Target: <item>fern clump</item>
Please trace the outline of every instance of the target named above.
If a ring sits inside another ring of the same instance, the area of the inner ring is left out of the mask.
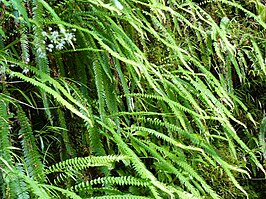
[[[264,196],[258,183],[265,179],[265,96],[261,93],[265,87],[265,6],[259,1],[229,1],[225,0],[201,1],[155,0],[151,1],[121,0],[53,1],[37,0],[32,2],[20,1],[3,1],[0,14],[0,78],[1,82],[0,107],[0,182],[2,198],[157,198],[239,198]]]

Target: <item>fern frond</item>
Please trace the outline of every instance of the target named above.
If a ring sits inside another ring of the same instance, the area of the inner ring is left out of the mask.
[[[190,180],[195,184],[195,179],[200,183],[202,188],[209,194],[213,197],[211,198],[219,198],[219,197],[205,181],[202,176],[195,171],[189,164],[186,160],[183,160],[183,158],[178,157],[174,154],[162,147],[158,147],[158,146],[151,142],[145,142],[150,146],[156,150],[157,150],[164,154],[171,159],[173,163],[179,166],[190,176]],[[187,185],[186,182],[185,185]],[[199,189],[198,186],[197,189]]]
[[[0,137],[1,135],[0,144],[0,153],[2,157],[10,163],[11,163],[12,158],[11,157],[10,149],[9,148],[11,147],[10,138],[10,131],[8,114],[8,110],[9,102],[3,99],[1,95],[0,97]]]
[[[103,177],[92,180],[85,182],[79,183],[81,184],[76,185],[72,188],[73,190],[78,191],[88,187],[90,187],[94,185],[101,184],[103,185],[108,184],[108,186],[111,185],[118,185],[122,186],[127,185],[143,187],[147,187],[150,186],[150,182],[139,178],[137,178],[130,176],[114,177],[110,176],[108,177]],[[92,188],[91,188],[92,190],[94,189]]]
[[[17,175],[25,181],[28,185],[28,186],[33,194],[38,197],[40,198],[44,198],[48,199],[52,198],[48,192],[44,189],[42,187],[39,183],[26,175],[25,175],[18,173],[14,173],[14,175]]]
[[[131,150],[127,144],[126,144],[118,133],[114,131],[113,127],[109,126],[108,126],[100,121],[96,121],[111,132],[113,136],[116,143],[120,149],[123,153],[128,155],[129,156],[134,168],[141,178],[145,179],[149,179],[153,185],[154,186],[159,189],[166,193],[172,198],[174,198],[174,196],[172,192],[170,191],[166,185],[158,181],[156,177],[146,168],[144,164],[132,149]]]
[[[182,145],[184,144],[179,143],[171,138],[170,138],[167,136],[154,130],[143,127],[131,127],[131,129],[141,130],[147,132],[156,136],[158,136],[158,138],[161,138],[177,147],[188,150],[197,151],[201,153],[208,161],[212,162],[211,158],[212,158],[219,163],[228,175],[234,184],[244,193],[246,193],[236,180],[231,171],[230,170],[236,171],[239,172],[244,173],[249,176],[248,172],[242,169],[236,167],[229,164],[225,161],[218,155],[213,147],[208,144],[204,143],[200,143],[200,144],[203,149],[195,147],[188,146]],[[258,163],[259,168],[261,168],[263,172],[263,170],[262,166]],[[257,162],[256,160],[253,161]],[[207,156],[209,155],[210,157]]]
[[[9,120],[8,111],[9,101],[6,101],[1,94],[0,99],[0,158],[3,159],[0,163],[0,180],[1,184],[0,187],[2,191],[0,195],[0,197],[6,198],[4,197],[11,198],[16,197],[16,191],[17,193],[16,185],[16,181],[9,176],[8,173],[4,173],[13,165],[13,157],[11,156],[11,152],[10,148],[12,147],[10,137],[10,131]]]
[[[20,122],[20,127],[19,134],[22,138],[21,142],[23,151],[24,153],[24,158],[26,163],[27,171],[28,172],[30,177],[39,182],[44,182],[44,176],[43,169],[44,171],[44,166],[41,161],[41,157],[38,151],[38,148],[36,144],[35,138],[30,125],[29,120],[26,116],[25,112],[22,109],[18,104],[17,106],[17,116]]]
[[[49,8],[49,5],[44,1],[39,0],[37,1],[33,1],[33,20],[34,28],[33,26],[34,34],[34,41],[35,47],[34,51],[36,59],[36,65],[39,70],[40,71],[48,75],[50,74],[49,61],[46,51],[46,46],[44,43],[45,39],[43,35],[44,30],[43,27],[44,27],[43,20],[43,7],[47,8],[47,5]],[[40,90],[42,97],[43,104],[45,108],[45,112],[50,123],[53,124],[52,114],[49,107],[50,105],[49,97],[45,91],[41,90]],[[44,81],[46,81],[44,77],[44,80],[42,74],[39,78]],[[63,29],[62,25],[59,24],[59,26],[63,32]],[[55,19],[59,20],[61,19],[57,18]]]
[[[73,97],[85,107],[86,107],[87,111],[86,112],[82,109],[79,111],[85,115],[88,115],[91,119],[92,126],[86,121],[85,120],[85,125],[88,131],[83,133],[83,137],[85,138],[85,142],[91,146],[92,152],[99,156],[105,156],[106,154],[101,140],[101,136],[98,129],[95,125],[95,122],[93,117],[91,117],[93,114],[92,108],[88,101],[86,99],[84,95],[80,92],[78,88],[75,84],[71,84],[68,89],[69,90],[70,88],[73,92]]]
[[[154,99],[161,101],[164,101],[170,105],[168,106],[172,106],[176,107],[182,111],[186,112],[199,118],[204,119],[210,119],[223,121],[224,119],[219,117],[207,116],[202,115],[184,106],[177,102],[166,97],[164,97],[157,95],[141,94],[137,93],[139,94],[130,94],[130,96],[141,97],[147,98]]]
[[[85,169],[86,168],[96,166],[111,166],[111,164],[118,161],[127,159],[127,157],[125,156],[115,156],[109,155],[111,156],[94,156],[84,157],[69,159],[65,161],[60,162],[45,169],[45,173],[46,175],[51,173],[60,172],[74,172]]]
[[[24,80],[25,81],[31,83],[31,84],[40,88],[44,90],[45,92],[50,94],[61,104],[86,121],[89,122],[90,126],[91,124],[92,126],[91,119],[84,115],[79,111],[71,104],[64,99],[60,94],[45,84],[34,79],[26,76],[21,73],[16,72],[12,71],[9,71],[12,75]],[[56,84],[56,81],[51,78],[51,81],[55,83],[56,85],[57,86],[56,88],[63,92],[68,97],[69,97],[72,102],[73,100],[75,104],[81,106],[79,107],[85,110],[86,110],[86,108],[76,101],[62,86],[58,84],[58,81]],[[41,72],[40,74],[42,74]]]
[[[9,181],[17,180],[17,182],[18,184],[23,186],[24,182],[27,186],[27,190],[28,192],[34,194],[32,195],[34,198],[34,195],[39,198],[45,198],[49,199],[51,198],[49,194],[50,193],[47,193],[45,189],[42,188],[38,182],[27,175],[23,172],[22,173],[21,168],[15,167],[14,168],[11,164],[10,166],[7,161],[0,157],[0,161],[2,161],[6,166],[6,168],[1,168],[2,171],[7,174],[7,177],[6,182],[9,183]],[[24,197],[24,195],[27,199],[27,195],[26,192],[21,195],[20,190],[21,192],[21,187],[16,187],[15,185],[14,190],[12,190],[12,192],[14,191],[18,193],[20,193],[20,195],[14,196],[11,197],[17,198]],[[8,198],[11,196],[7,196]]]
[[[107,187],[107,186],[99,188],[88,186],[85,184],[88,182],[83,182],[83,185],[80,188],[76,189],[72,187],[71,188],[70,190],[76,190],[74,191],[84,192],[86,195],[86,191],[93,194],[94,192],[97,193],[103,193],[107,195],[108,194],[113,195],[117,195],[122,194],[122,191],[118,190],[117,188],[111,187]],[[81,185],[82,183],[79,184],[73,187],[75,187]]]
[[[16,187],[15,189],[17,193],[18,198],[25,199],[30,199],[30,196],[26,182],[21,178],[17,177],[14,176],[14,182],[16,182]],[[16,164],[15,166],[17,170],[23,174],[25,174],[25,170],[23,169],[22,165]]]
[[[266,129],[266,117],[264,117],[262,121],[260,126],[259,139],[261,149],[264,159],[266,159],[266,139],[265,141],[266,137],[265,139]]]
[[[183,144],[180,142],[178,142],[172,138],[171,138],[168,136],[155,130],[149,128],[143,127],[131,126],[128,130],[143,131],[155,136],[164,140],[179,148],[181,148],[187,150],[197,151],[201,153],[205,156],[206,155],[204,151],[200,148],[199,148],[192,146],[187,146]]]
[[[29,20],[26,8],[24,5],[25,4],[20,1],[12,0],[11,1],[11,2],[13,6],[14,9],[18,11],[20,11],[18,12],[22,15],[23,19],[20,21],[25,21],[29,27],[31,24],[30,25]]]
[[[142,141],[135,138],[131,138],[146,150],[154,157],[159,161],[162,166],[161,165],[161,169],[163,169],[168,172],[173,173],[179,179],[181,184],[185,186],[188,191],[192,191],[190,192],[195,196],[199,197],[199,193],[191,183],[189,178],[187,178],[177,169],[169,162],[164,159],[161,155],[155,151],[153,147],[149,148],[150,147],[142,142]]]
[[[61,193],[68,198],[77,199],[83,199],[75,193],[66,189],[61,188],[56,186],[50,185],[44,184],[46,185],[41,185],[41,187],[47,189],[45,190],[57,191]],[[60,197],[59,195],[58,199]]]
[[[126,194],[124,195],[116,195],[102,196],[98,196],[87,198],[90,199],[153,199],[150,197],[139,196],[135,195]]]
[[[29,63],[30,59],[29,44],[27,33],[27,31],[26,27],[22,27],[21,34],[22,34],[20,39],[21,43],[22,55],[22,59],[25,63]]]

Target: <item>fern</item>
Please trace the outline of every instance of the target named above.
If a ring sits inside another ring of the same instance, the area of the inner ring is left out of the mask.
[[[112,127],[107,126],[103,123],[99,121],[98,121],[101,125],[109,130],[112,134],[116,143],[123,152],[129,156],[136,171],[140,176],[141,178],[145,179],[149,179],[154,186],[168,194],[171,198],[174,198],[174,196],[171,191],[171,190],[168,189],[167,186],[157,180],[152,173],[148,170],[147,169],[143,163],[135,153],[128,147],[126,143],[122,140],[120,135],[116,133]]]
[[[64,148],[66,149],[67,153],[67,158],[68,156],[72,157],[75,156],[76,153],[71,144],[69,136],[69,132],[67,131],[67,127],[65,119],[65,115],[63,111],[60,109],[56,110],[58,111],[58,117],[60,128],[61,126],[63,130],[62,131],[62,138],[65,146]],[[64,158],[63,159],[64,161]]]
[[[100,156],[98,157],[91,157],[79,158],[69,159],[65,161],[60,162],[46,169],[45,172],[47,174],[51,173],[64,171],[67,172],[72,170],[74,171],[78,171],[86,168],[92,166],[112,166],[109,164],[117,161],[122,160],[126,158],[125,156]]]
[[[76,199],[82,199],[82,198],[73,192],[70,191],[62,188],[51,185],[45,185],[47,184],[43,185],[40,187],[53,191],[57,191],[61,193],[65,196],[69,198]],[[53,198],[60,198],[60,196],[55,194],[54,195],[58,196],[56,197],[54,196]]]
[[[266,127],[266,118],[264,117],[261,123],[259,136],[259,140],[262,154],[264,158],[265,160],[266,158],[266,143],[265,139]]]
[[[26,183],[23,179],[16,176],[13,176],[14,180],[16,183],[16,189],[15,189],[17,193],[16,194],[19,198],[24,199],[29,199],[30,197],[29,191],[27,190],[28,188]],[[25,174],[25,172],[22,166],[22,165],[17,164],[15,167],[16,167],[18,171],[19,171],[23,174]]]
[[[65,106],[73,112],[82,118],[86,121],[91,125],[91,120],[86,116],[79,112],[73,105],[68,102],[57,92],[46,85],[45,84],[35,80],[36,79],[30,78],[22,74],[17,72],[9,71],[13,76],[16,76],[24,80],[25,81],[30,83],[44,90],[45,90],[45,92],[50,94],[60,103]],[[77,104],[75,105],[80,105],[81,108],[86,110],[84,106],[83,106],[78,102],[70,95],[69,95],[65,89],[54,80],[52,80],[55,84],[57,89],[60,89],[66,96],[70,98],[70,100]],[[43,73],[38,73],[41,74]]]
[[[124,194],[126,195],[118,195],[102,196],[91,197],[88,199],[151,199],[151,197],[138,196],[134,195]]]
[[[188,191],[192,191],[191,192],[194,196],[199,197],[199,194],[197,190],[191,184],[187,178],[173,166],[157,153],[155,149],[154,151],[154,148],[148,148],[150,147],[140,142],[142,141],[135,139],[134,139],[138,144],[151,153],[153,157],[155,157],[160,163],[162,166],[160,167],[166,171],[164,172],[168,172],[172,173],[177,176],[177,177],[180,181],[180,183],[184,185],[187,189]]]
[[[0,144],[1,151],[1,155],[4,159],[8,160],[8,163],[11,163],[12,157],[11,159],[11,154],[9,149],[11,145],[10,140],[10,128],[9,123],[8,110],[9,102],[4,100],[1,95],[0,98],[0,106],[1,116],[0,120],[1,136],[1,146]]]
[[[47,198],[47,199],[51,198],[47,192],[34,180],[30,177],[21,172],[21,168],[15,167],[14,167],[2,158],[0,156],[0,160],[4,163],[6,167],[5,168],[1,168],[2,171],[7,174],[6,183],[12,183],[12,180],[15,186],[11,186],[12,188],[10,193],[12,194],[10,195],[5,195],[3,196],[8,198],[11,197],[16,197],[20,198],[24,197],[25,198],[29,198],[28,196],[28,192],[21,192],[21,189],[24,189],[24,191],[26,190],[25,187],[24,188],[19,185],[22,185],[23,187],[26,183],[27,187],[27,191],[31,192],[34,195],[40,198]],[[15,184],[14,180],[16,180],[17,186]],[[19,194],[15,196],[14,193]]]
[[[9,101],[4,100],[0,94],[0,110],[1,114],[0,121],[0,154],[1,158],[5,161],[1,161],[0,165],[1,169],[0,174],[1,190],[1,197],[5,198],[5,197],[9,198],[10,197],[16,197],[15,191],[16,192],[15,186],[16,188],[16,183],[14,179],[10,178],[6,172],[4,171],[10,167],[8,166],[13,164],[13,159],[11,155],[11,149],[10,151],[11,146],[10,133],[9,119],[8,112]]]
[[[43,30],[42,19],[42,15],[43,9],[42,5],[39,0],[34,0],[33,3],[33,16],[34,28],[33,26],[34,34],[35,52],[36,62],[37,68],[41,71],[47,74],[51,73],[50,72],[49,65],[48,66],[49,63],[46,52],[46,46],[43,44],[44,38],[42,34]],[[46,93],[42,91],[41,92],[42,97],[43,101],[43,104],[45,108],[45,111],[49,120],[52,125],[53,123],[51,112],[49,108],[49,100]]]
[[[20,122],[20,124],[21,130],[20,128],[19,134],[22,138],[21,142],[24,155],[24,157],[29,175],[31,177],[35,180],[40,182],[44,182],[44,175],[43,171],[44,169],[38,149],[36,145],[35,138],[32,131],[29,121],[21,107],[20,108],[17,104],[18,109],[17,116]]]
[[[151,134],[153,134],[163,139],[168,142],[169,142],[175,146],[179,147],[183,149],[190,150],[198,151],[202,153],[202,154],[206,159],[210,161],[210,159],[205,153],[205,152],[208,154],[216,161],[221,165],[232,181],[239,189],[245,193],[245,192],[243,189],[238,183],[233,176],[232,172],[229,170],[233,170],[244,173],[248,175],[248,174],[245,170],[237,168],[237,167],[230,165],[226,162],[220,157],[219,156],[212,147],[204,143],[201,143],[202,149],[196,147],[186,146],[180,143],[179,143],[172,139],[154,130],[145,128],[143,127],[135,127],[136,130],[143,130]],[[261,168],[262,170],[264,169],[262,168]]]
[[[1,185],[3,197],[46,198],[168,198],[216,198],[241,197],[245,194],[252,195],[253,186],[244,186],[242,173],[248,177],[266,172],[257,157],[258,152],[265,156],[263,121],[259,133],[256,124],[264,115],[264,100],[254,87],[264,90],[263,81],[266,73],[264,61],[264,52],[265,7],[258,1],[247,2],[220,0],[197,3],[193,1],[133,0],[98,0],[56,1],[35,0],[31,2],[13,1],[3,1],[5,6],[1,8],[0,48],[0,71],[1,81],[0,110],[2,114],[0,120]],[[75,29],[76,40],[65,41],[64,49],[49,49],[49,38],[45,36],[50,28],[59,30],[60,38]],[[43,133],[47,124],[53,124],[53,128],[62,129],[61,136],[49,131],[39,135],[33,133],[33,129]],[[35,136],[39,138],[44,157],[39,155]],[[257,13],[248,10],[251,6]],[[18,182],[18,187],[14,186],[14,181]],[[57,107],[52,111],[52,104]],[[21,140],[22,145],[15,142]],[[23,109],[18,105],[23,103]],[[55,139],[59,137],[62,142]]]
[[[112,176],[108,177],[99,178],[85,182],[83,182],[77,185],[72,188],[73,190],[78,191],[84,189],[90,189],[93,191],[99,191],[99,189],[91,188],[90,187],[94,185],[100,184],[105,185],[107,184],[108,186],[113,185],[117,185],[122,186],[126,185],[135,186],[146,187],[150,186],[150,183],[142,179],[136,178],[130,176],[116,177],[110,177]],[[109,190],[112,191],[114,190]]]
[[[96,128],[94,118],[92,117],[91,116],[92,126],[87,122],[85,122],[85,125],[87,129],[87,133],[86,131],[83,135],[87,144],[89,144],[92,149],[92,152],[96,154],[97,155],[102,156],[106,155],[103,145],[101,141],[101,136],[98,129]],[[73,83],[69,89],[72,89],[74,93],[73,94],[80,103],[84,105],[84,107],[87,107],[87,112],[89,112],[89,116],[93,115],[93,113],[91,107],[86,99],[75,85]],[[84,112],[86,111],[80,110],[82,113],[86,115],[88,113]],[[108,173],[106,170],[103,172],[107,174]]]

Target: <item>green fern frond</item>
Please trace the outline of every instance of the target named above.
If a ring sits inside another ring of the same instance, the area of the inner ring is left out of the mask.
[[[82,199],[82,197],[81,197],[75,193],[66,189],[61,188],[56,186],[50,185],[44,184],[46,185],[41,185],[41,187],[46,189],[47,190],[56,191],[61,193],[68,198],[77,199]],[[61,198],[58,194],[57,197],[52,197],[55,198]]]
[[[20,198],[24,197],[27,199],[28,195],[27,196],[27,192],[21,193],[20,194],[21,189],[26,189],[24,188],[19,186],[20,185],[24,186],[24,182],[26,184],[27,188],[28,194],[29,192],[31,196],[41,198],[45,198],[49,199],[51,198],[49,194],[50,193],[47,193],[45,189],[44,190],[38,182],[27,175],[20,169],[22,168],[14,167],[7,162],[7,161],[0,157],[0,161],[2,161],[5,165],[6,166],[5,168],[1,168],[2,172],[6,173],[7,175],[7,177],[6,182],[9,183],[15,180],[17,180],[16,183],[18,183],[18,186],[13,186],[13,190],[10,191],[14,193],[14,192],[19,194],[20,195],[14,196],[6,195],[6,198],[11,198],[9,197],[16,198]],[[15,181],[14,184],[15,185]]]
[[[259,136],[259,140],[261,149],[264,159],[266,159],[266,136],[265,138],[266,130],[266,118],[265,116],[261,122]]]
[[[21,21],[23,22],[27,22],[26,23],[29,27],[31,24],[30,25],[29,20],[26,8],[24,4],[25,3],[20,2],[22,1],[15,0],[11,0],[11,2],[13,6],[13,8],[17,10],[22,16],[23,17]]]
[[[45,170],[45,174],[48,175],[52,173],[56,173],[56,175],[54,178],[54,184],[59,184],[64,181],[71,178],[75,180],[76,182],[77,178],[76,177],[80,174],[86,169],[90,167],[100,167],[100,168],[105,175],[108,176],[110,171],[113,167],[114,163],[119,161],[121,160],[125,160],[128,158],[124,156],[88,156],[90,157],[67,159],[69,160],[62,161],[56,164],[49,167]]]
[[[66,123],[65,116],[64,112],[60,109],[57,110],[58,114],[58,119],[60,127],[63,129],[61,135],[62,133],[62,138],[64,143],[67,154],[67,157],[74,157],[76,153],[71,144],[69,136],[69,132],[67,131],[67,127]],[[64,161],[64,158],[63,159]]]
[[[137,186],[146,187],[150,185],[150,182],[146,181],[142,179],[136,178],[131,176],[113,177],[109,176],[111,177],[106,177],[100,178],[93,180],[92,180],[88,182],[92,185],[101,184],[116,184],[121,186],[126,185],[130,185]]]
[[[108,194],[109,195],[117,195],[122,194],[122,191],[118,190],[117,188],[111,187],[107,187],[107,186],[99,188],[93,187],[93,188],[89,186],[83,186],[85,187],[81,187],[81,189],[77,189],[76,191],[82,192],[84,191],[86,193],[85,191],[87,191],[93,194],[94,192],[97,193],[102,193],[106,195]],[[86,184],[86,182],[83,183]]]
[[[200,148],[199,148],[192,146],[187,146],[183,144],[182,143],[175,140],[164,134],[152,129],[144,127],[132,126],[127,130],[143,131],[155,136],[164,140],[179,148],[187,150],[197,151],[203,154],[204,155],[206,155],[204,151]]]
[[[94,156],[84,157],[69,159],[65,161],[60,162],[45,169],[45,173],[46,175],[51,173],[60,172],[74,172],[85,169],[85,168],[97,166],[108,166],[108,167],[112,166],[112,163],[127,159],[127,157],[125,156],[115,156],[111,155],[109,156]]]
[[[25,113],[19,105],[17,105],[17,116],[20,122],[20,127],[19,134],[22,138],[21,142],[23,151],[24,153],[24,158],[26,163],[27,171],[28,172],[30,177],[31,177],[35,180],[40,182],[44,182],[44,175],[43,171],[44,169],[44,165],[42,164],[40,154],[39,154],[34,135],[28,118],[27,118]]]
[[[261,71],[264,73],[262,74],[266,76],[266,70],[265,61],[262,54],[263,54],[260,49],[258,45],[254,39],[252,38],[250,38],[250,39],[252,43],[253,48],[255,57],[258,63],[256,64],[260,67],[256,68],[255,67],[255,71],[257,71],[258,75],[260,75],[260,71]]]
[[[15,189],[17,193],[17,196],[22,199],[29,199],[30,197],[29,191],[27,190],[28,188],[26,183],[22,178],[16,177],[14,175],[14,182],[16,182],[16,189]],[[17,170],[21,172],[23,174],[25,174],[25,172],[22,166],[23,165],[16,164],[16,166],[15,166]]]
[[[153,143],[151,142],[146,142],[152,148],[159,151],[164,154],[175,164],[179,166],[188,174],[185,174],[190,176],[190,180],[194,183],[192,184],[197,184],[197,182],[195,182],[195,179],[200,183],[202,188],[209,194],[213,197],[211,198],[219,198],[219,197],[205,181],[202,176],[195,171],[189,164],[188,162],[181,157],[177,157],[176,154],[170,152],[164,148],[163,147],[159,147]],[[183,183],[186,185],[187,187],[187,183]],[[199,189],[198,186],[197,189]]]
[[[169,190],[167,186],[164,184],[158,181],[156,177],[148,170],[144,164],[133,150],[129,148],[129,147],[123,140],[120,135],[116,132],[114,130],[112,126],[108,126],[100,121],[96,121],[100,124],[105,128],[109,130],[112,134],[116,143],[120,149],[123,153],[128,155],[129,156],[134,168],[141,178],[145,179],[149,179],[153,185],[154,186],[159,189],[166,193],[172,198],[174,198],[174,196],[171,190]]]
[[[190,146],[186,146],[172,139],[167,136],[152,129],[150,129],[143,127],[131,127],[131,129],[134,129],[144,131],[154,135],[158,137],[159,138],[161,138],[179,148],[181,148],[187,150],[197,151],[201,153],[208,161],[213,162],[211,159],[212,158],[219,163],[228,175],[234,184],[244,193],[246,193],[242,187],[238,183],[230,170],[236,171],[239,172],[244,173],[249,176],[248,172],[244,170],[231,165],[226,162],[218,155],[213,147],[206,143],[200,143],[202,149],[200,148]],[[262,166],[255,160],[253,161],[256,162],[257,162],[258,166],[263,170]],[[207,155],[207,154],[210,156],[209,158]]]
[[[14,175],[18,175],[21,178],[27,183],[28,187],[34,195],[38,197],[39,198],[44,198],[48,199],[52,198],[48,192],[43,188],[42,188],[41,184],[40,184],[36,181],[26,175],[25,175],[18,173],[14,173]]]
[[[5,100],[1,94],[0,99],[0,156],[2,161],[0,163],[0,187],[2,191],[1,192],[0,197],[7,198],[12,198],[16,197],[16,191],[17,193],[16,185],[16,181],[9,176],[7,171],[13,164],[13,157],[11,156],[11,152],[10,148],[12,147],[11,143],[10,134],[9,117],[8,113],[9,101]]]
[[[177,169],[169,162],[162,157],[159,153],[157,153],[155,149],[151,147],[150,149],[149,146],[143,143],[142,141],[135,138],[131,138],[146,150],[155,158],[156,158],[161,165],[161,169],[164,169],[165,172],[173,173],[180,181],[181,184],[185,186],[188,191],[191,191],[192,194],[198,197],[199,197],[199,193],[191,183],[189,178],[187,178]]]
[[[46,47],[44,43],[43,44],[44,38],[44,37],[42,33],[43,31],[43,26],[42,22],[43,16],[43,7],[40,1],[38,0],[37,1],[33,1],[33,21],[34,27],[33,25],[34,35],[34,41],[35,47],[34,52],[36,61],[36,65],[39,70],[44,73],[48,74],[50,73],[49,64],[48,58],[46,52]],[[49,99],[47,95],[47,93],[42,90],[40,90],[42,97],[43,104],[45,108],[45,112],[51,124],[53,124],[52,116],[51,112],[49,108],[50,104]],[[42,76],[38,77],[42,79]]]
[[[224,119],[219,117],[207,116],[202,115],[193,110],[190,109],[173,100],[169,99],[168,97],[164,97],[157,95],[143,94],[139,94],[139,93],[137,94],[130,94],[130,96],[141,97],[153,99],[155,99],[159,101],[164,101],[170,105],[168,106],[173,106],[181,110],[182,111],[186,112],[199,118],[204,119],[210,119],[223,121]]]
[[[9,123],[8,110],[9,102],[3,99],[1,95],[0,97],[0,118],[0,134],[1,138],[0,145],[0,152],[1,156],[5,159],[6,159],[10,164],[12,159],[11,156],[10,150],[9,148],[11,147],[10,136],[10,130]]]
[[[98,129],[95,125],[95,122],[93,117],[91,117],[91,120],[92,126],[86,121],[85,120],[85,125],[87,129],[87,132],[84,132],[83,135],[84,138],[86,143],[91,147],[93,153],[94,153],[99,156],[105,156],[106,154],[101,140],[101,136]],[[88,101],[86,99],[84,95],[80,92],[78,88],[75,84],[70,84],[68,90],[74,91],[73,92],[73,97],[85,107],[86,107],[87,111],[86,113],[84,110],[80,109],[80,112],[89,117],[94,114],[92,113],[92,108]],[[87,114],[88,112],[89,114],[89,115]]]
[[[170,134],[169,136],[168,134],[169,138],[171,134],[174,134],[176,135],[170,138],[174,139],[172,138],[178,137],[178,136],[183,138],[184,139],[189,139],[192,143],[196,145],[200,145],[200,144],[205,142],[203,137],[199,134],[194,133],[192,132],[186,131],[174,124],[170,123],[166,121],[162,121],[158,119],[146,118],[145,118],[141,117],[143,118],[138,118],[138,120],[142,121],[145,123],[151,124],[160,127],[165,127],[169,131],[176,132]]]
[[[124,194],[126,195],[116,195],[102,196],[98,196],[87,198],[90,199],[152,199],[151,197],[147,197],[134,195]]]
[[[12,71],[9,71],[9,73],[25,81],[30,83],[35,86],[36,86],[42,89],[47,93],[52,95],[58,102],[86,121],[92,126],[91,119],[84,115],[79,111],[71,104],[64,99],[59,93],[51,88],[45,84],[34,79],[26,76],[21,73]],[[77,105],[81,108],[87,112],[86,108],[73,98],[60,84],[53,79],[51,78],[49,78],[45,81],[51,80],[51,82],[55,84],[56,88],[60,90],[66,97]],[[42,73],[37,71],[32,68],[30,70],[34,71],[45,76],[46,78],[45,74]]]
[[[83,182],[77,185],[72,188],[73,190],[78,191],[84,189],[85,189],[94,185],[101,184],[103,185],[108,184],[108,186],[111,185],[117,185],[122,186],[127,185],[143,187],[147,187],[151,185],[149,181],[146,181],[142,179],[137,178],[130,176],[114,177],[110,176],[108,177],[103,177],[92,180],[85,182]],[[93,190],[95,189],[93,188],[89,188]]]
[[[27,30],[24,26],[21,31],[21,35],[22,33],[20,40],[21,44],[22,56],[22,60],[26,63],[28,63],[30,60],[29,44],[27,33]]]

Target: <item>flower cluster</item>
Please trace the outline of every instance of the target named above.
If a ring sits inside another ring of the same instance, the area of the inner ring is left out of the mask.
[[[62,50],[67,43],[71,45],[74,48],[73,42],[71,41],[76,41],[76,40],[74,33],[72,33],[76,31],[76,29],[72,29],[73,32],[68,31],[66,30],[61,30],[58,32],[57,30],[53,31],[51,27],[49,27],[49,31],[45,32],[45,31],[42,32],[42,36],[43,35],[45,39],[44,42],[43,40],[44,44],[48,43],[47,48],[48,51],[51,52],[55,49],[60,50]]]

